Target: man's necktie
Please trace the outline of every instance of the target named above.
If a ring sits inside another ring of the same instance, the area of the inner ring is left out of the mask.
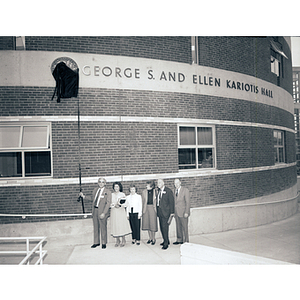
[[[96,196],[95,201],[95,206],[98,207],[101,193],[101,189],[99,189]]]
[[[161,192],[163,191],[159,190],[158,197],[157,206],[159,206],[159,204],[161,197]]]

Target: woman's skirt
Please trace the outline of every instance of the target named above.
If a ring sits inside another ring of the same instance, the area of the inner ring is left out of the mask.
[[[110,219],[111,223],[111,235],[114,237],[118,237],[127,235],[131,233],[131,230],[129,220],[128,222],[126,211],[124,207],[114,208],[116,207],[112,208],[111,209]]]
[[[153,205],[147,205],[147,208],[145,213],[142,217],[142,230],[149,230],[155,232],[159,231],[158,230],[157,217],[157,215],[153,207]]]

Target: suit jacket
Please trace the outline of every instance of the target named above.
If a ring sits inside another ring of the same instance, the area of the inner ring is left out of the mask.
[[[145,213],[147,209],[148,195],[148,191],[146,188],[144,191],[143,189],[142,196],[142,202],[143,210],[143,214]],[[153,190],[153,207],[156,212],[156,192],[157,191]]]
[[[109,210],[112,200],[112,195],[110,191],[110,190],[105,187],[104,188],[104,189],[101,196],[98,207],[98,215],[102,214],[103,213],[108,216],[109,214]],[[101,189],[98,187],[93,190],[92,199],[93,202],[92,207],[92,213],[93,215],[95,210],[94,206],[97,204],[95,203],[96,199],[95,199],[98,189]],[[100,194],[100,191],[99,192]],[[99,197],[99,194],[98,195]]]
[[[179,217],[183,217],[186,212],[190,217],[190,195],[189,190],[185,187],[181,186],[180,189],[178,196],[176,198],[176,188],[174,192],[175,198],[175,214]]]
[[[159,202],[159,206],[161,210],[164,217],[165,218],[169,218],[170,214],[174,214],[174,196],[172,190],[165,186],[163,191],[162,196]]]

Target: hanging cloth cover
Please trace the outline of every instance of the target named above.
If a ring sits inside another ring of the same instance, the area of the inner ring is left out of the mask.
[[[57,102],[60,102],[61,97],[62,98],[66,98],[77,97],[78,93],[79,80],[79,76],[78,69],[74,71],[67,66],[64,62],[59,62],[56,66],[52,74],[56,82],[56,86],[51,100],[53,100],[56,92],[57,98]]]

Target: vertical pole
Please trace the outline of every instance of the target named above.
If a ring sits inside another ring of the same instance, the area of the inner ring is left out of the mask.
[[[77,95],[78,101],[78,144],[79,166],[79,180],[80,192],[82,192],[81,179],[81,156],[80,139],[80,109],[79,98]],[[84,206],[83,196],[82,198],[81,195],[78,199],[79,202],[80,200],[82,204],[82,208],[84,214],[85,213]]]

